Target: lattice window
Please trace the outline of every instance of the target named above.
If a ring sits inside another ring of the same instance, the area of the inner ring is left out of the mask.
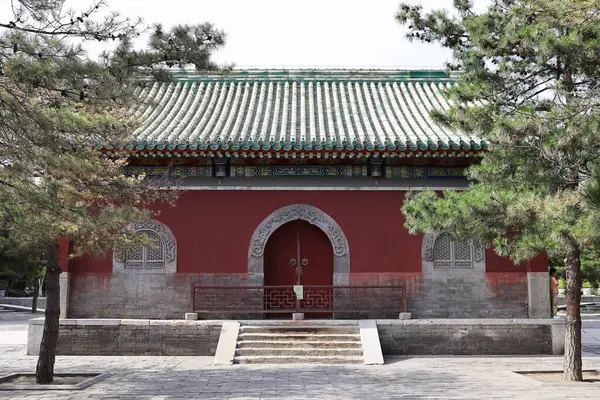
[[[433,249],[433,260],[434,268],[453,268],[460,269],[473,268],[473,245],[471,240],[453,240],[448,233],[441,233],[435,241]]]
[[[158,233],[151,231],[141,231],[138,232],[146,236],[150,241],[149,245],[139,246],[126,250],[125,255],[125,268],[137,268],[160,269],[165,268],[165,244]]]

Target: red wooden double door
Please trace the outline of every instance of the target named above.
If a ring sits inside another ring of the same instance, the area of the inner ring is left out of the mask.
[[[293,285],[304,285],[303,298],[300,302],[302,310],[331,310],[333,301],[331,288],[313,288],[309,286],[333,286],[333,253],[331,244],[326,234],[319,228],[303,220],[297,220],[285,224],[276,230],[269,239],[265,248],[264,281],[266,286],[287,286],[287,288],[278,288],[266,289],[265,296],[265,310],[282,310],[289,309],[292,313],[296,307],[296,296],[293,291]],[[324,317],[331,317],[330,313],[321,312],[317,313],[308,313],[307,318]],[[266,317],[290,317],[289,313],[280,314],[270,313]]]

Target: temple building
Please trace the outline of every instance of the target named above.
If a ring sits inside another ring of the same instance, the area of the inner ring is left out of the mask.
[[[288,315],[300,311],[319,318],[357,312],[369,317],[383,311],[394,315],[407,310],[415,318],[549,318],[547,259],[540,257],[518,266],[487,249],[476,239],[455,241],[445,232],[411,236],[405,227],[401,208],[407,191],[461,189],[468,187],[463,168],[484,158],[487,148],[485,140],[440,126],[430,116],[431,109],[446,110],[450,106],[440,91],[452,83],[456,76],[433,70],[238,70],[222,73],[179,72],[170,83],[156,83],[140,91],[136,115],[140,122],[128,147],[100,149],[108,157],[129,158],[127,173],[163,178],[180,193],[175,206],[158,205],[156,219],[134,223],[134,229],[154,238],[154,245],[110,252],[105,258],[82,257],[63,261],[64,311],[69,317],[138,318],[180,318],[191,310],[214,317],[237,312],[256,318]]]

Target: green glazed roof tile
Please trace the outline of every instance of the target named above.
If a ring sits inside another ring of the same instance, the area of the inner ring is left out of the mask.
[[[282,149],[288,151],[314,149],[400,150],[483,149],[487,147],[482,139],[453,131],[436,123],[430,116],[431,109],[447,110],[450,106],[440,90],[454,82],[454,78],[443,71],[369,70],[246,70],[222,73],[196,74],[186,72],[175,73],[173,82],[151,84],[139,93],[139,107],[132,113],[140,122],[128,145],[139,149],[217,150]]]

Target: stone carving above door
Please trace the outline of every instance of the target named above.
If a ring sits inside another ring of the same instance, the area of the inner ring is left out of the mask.
[[[304,220],[320,228],[327,236],[331,243],[334,255],[334,283],[338,285],[349,284],[350,260],[350,253],[347,239],[341,228],[333,218],[318,208],[307,204],[293,204],[279,209],[268,216],[259,224],[251,238],[248,259],[248,274],[256,278],[255,283],[260,284],[264,277],[264,250],[270,236],[281,226],[291,221],[298,220]]]
[[[339,226],[331,217],[320,210],[312,206],[303,204],[295,204],[280,209],[272,214],[260,224],[252,239],[252,256],[262,256],[268,239],[274,231],[285,223],[299,219],[304,220],[312,224],[321,228],[329,238],[332,244],[335,256],[342,256],[348,252],[346,239]]]

